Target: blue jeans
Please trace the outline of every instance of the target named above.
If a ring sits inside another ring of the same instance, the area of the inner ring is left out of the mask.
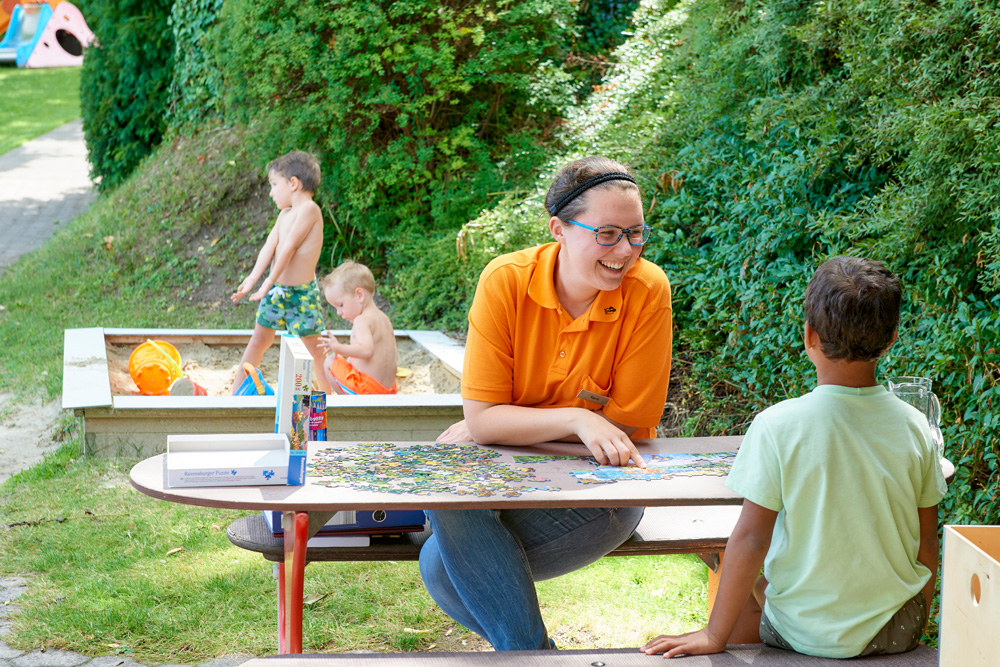
[[[419,561],[421,575],[431,596],[450,617],[488,640],[496,650],[538,650],[552,647],[542,620],[534,583],[570,572],[596,561],[628,539],[641,519],[644,507],[606,508],[426,511],[433,533],[421,549]]]

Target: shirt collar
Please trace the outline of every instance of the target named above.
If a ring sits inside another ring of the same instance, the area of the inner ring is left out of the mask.
[[[554,272],[560,247],[558,243],[551,243],[543,247],[539,253],[535,270],[532,275],[528,287],[528,296],[542,307],[557,310],[561,309],[555,289]],[[590,321],[601,322],[617,321],[622,310],[623,297],[621,284],[615,290],[600,291],[586,314],[577,320],[578,325],[572,329],[585,329]],[[630,272],[636,268],[634,264]]]

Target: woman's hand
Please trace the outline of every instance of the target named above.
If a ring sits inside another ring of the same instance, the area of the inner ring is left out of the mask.
[[[436,442],[466,442],[474,440],[471,435],[466,424],[466,420],[462,420],[452,425],[444,432],[436,438]]]
[[[627,466],[630,459],[639,467],[645,468],[646,464],[630,439],[624,432],[598,413],[587,410],[580,410],[578,418],[574,420],[574,431],[581,441],[591,452],[599,464],[604,465]]]
[[[709,633],[706,627],[701,630],[677,636],[661,635],[647,642],[639,651],[651,655],[664,652],[664,658],[671,658],[681,655],[697,655],[719,653],[725,650],[726,645],[725,641],[720,641]]]

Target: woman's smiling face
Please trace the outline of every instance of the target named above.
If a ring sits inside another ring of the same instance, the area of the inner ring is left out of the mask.
[[[619,286],[624,276],[640,256],[642,247],[631,245],[624,234],[614,246],[602,246],[597,243],[594,232],[553,217],[550,221],[550,230],[553,236],[561,245],[555,280],[576,297],[591,293],[591,299],[599,291],[613,290]],[[594,228],[611,225],[625,230],[644,224],[642,205],[638,192],[634,189],[610,188],[596,188],[586,193],[587,205],[584,211],[573,216],[575,221]]]

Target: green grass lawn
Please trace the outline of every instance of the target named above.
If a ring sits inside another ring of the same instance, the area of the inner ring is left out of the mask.
[[[66,123],[80,117],[80,67],[67,67],[40,69],[24,69],[6,65],[0,67],[0,154],[6,153],[22,144]]]

